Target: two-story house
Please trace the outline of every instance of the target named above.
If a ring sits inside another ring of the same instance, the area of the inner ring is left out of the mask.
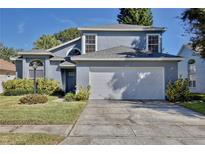
[[[205,59],[200,56],[192,47],[191,44],[186,44],[182,46],[178,54],[178,55],[183,57],[184,59],[184,60],[178,63],[178,73],[180,78],[185,78],[189,80],[189,87],[191,92],[196,93],[205,93]]]
[[[81,86],[91,86],[91,94],[90,99],[139,99],[165,99],[165,89],[168,82],[178,79],[178,71],[177,62],[183,59],[179,56],[176,56],[168,54],[162,53],[162,35],[166,28],[160,27],[143,26],[120,24],[89,27],[82,27],[78,29],[81,31],[81,37],[72,40],[47,50],[46,51],[42,50],[26,52],[20,52],[16,62],[17,74],[19,78],[33,78],[32,61],[38,61],[37,76],[58,80],[63,90],[67,92],[76,90],[78,91]]]

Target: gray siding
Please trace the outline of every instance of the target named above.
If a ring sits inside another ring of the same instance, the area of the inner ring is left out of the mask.
[[[89,34],[96,34],[97,36],[97,50],[101,50],[110,48],[118,46],[123,46],[134,47],[138,49],[145,50],[146,48],[146,35],[149,34],[158,34],[162,35],[162,32],[116,32],[97,32],[83,31],[82,35]],[[162,49],[162,40],[160,36],[160,43],[161,41],[160,47],[161,45],[160,53]]]
[[[48,79],[52,79],[58,81],[62,89],[63,88],[64,90],[63,84],[63,80],[62,75],[63,77],[61,70],[59,66],[60,62],[58,61],[50,61],[49,63],[49,67],[47,67],[48,71],[47,79],[48,77]]]
[[[76,41],[74,42],[64,46],[56,49],[52,51],[51,52],[55,55],[61,57],[66,57],[67,53],[73,49],[74,48],[78,48],[81,52],[81,40]]]
[[[117,62],[82,62],[78,64],[77,65],[77,83],[77,90],[78,90],[80,86],[88,86],[89,82],[89,67],[164,67],[165,73],[165,85],[167,85],[169,81],[174,81],[178,79],[178,67],[177,62],[170,62],[172,61],[166,62],[119,62],[115,61]]]
[[[186,47],[182,49],[180,56],[184,57],[184,60],[178,63],[179,71],[179,77],[186,78],[188,78],[188,62],[190,59],[194,59],[196,61],[195,66],[196,64],[196,74],[192,75],[194,79],[196,82],[196,87],[190,87],[190,89],[192,92],[199,93],[205,93],[205,60],[203,59],[198,55],[194,54],[194,52],[190,49]]]

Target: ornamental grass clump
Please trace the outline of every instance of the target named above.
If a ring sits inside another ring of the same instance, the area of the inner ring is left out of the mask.
[[[20,104],[30,104],[28,105],[35,104],[42,104],[47,102],[48,100],[47,96],[46,95],[36,94],[30,94],[26,95],[22,97],[21,97],[19,101],[20,101]]]

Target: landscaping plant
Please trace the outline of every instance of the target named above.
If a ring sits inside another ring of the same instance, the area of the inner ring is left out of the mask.
[[[47,102],[48,100],[47,96],[46,95],[36,94],[29,94],[27,95],[26,95],[22,97],[21,97],[19,101],[20,101],[20,104],[42,104]]]
[[[85,87],[87,88],[81,87],[80,87],[78,92],[75,94],[71,93],[67,93],[64,99],[66,100],[64,101],[85,101],[89,99],[90,91],[90,86]]]
[[[34,90],[33,84],[33,80],[25,79],[15,79],[13,80],[9,80],[3,83],[4,93],[4,95],[8,96],[12,96],[28,94],[32,94]],[[59,94],[57,93],[61,90],[58,82],[54,80],[41,78],[38,78],[37,81],[37,93],[42,94],[50,95]]]
[[[75,94],[70,92],[66,94],[64,98],[66,100],[64,101],[72,102],[70,101],[75,101]]]
[[[171,102],[178,102],[178,101],[182,102],[190,100],[190,93],[189,89],[188,80],[184,79],[179,79],[174,82],[169,82],[168,87],[167,85],[166,93],[167,99]]]

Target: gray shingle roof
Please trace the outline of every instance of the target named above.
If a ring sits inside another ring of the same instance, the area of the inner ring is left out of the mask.
[[[164,58],[181,58],[180,56],[170,55],[172,54],[160,53],[153,53],[146,51],[140,51],[130,47],[121,46],[115,47],[99,51],[91,53],[84,54],[79,56],[75,56],[70,59],[74,61],[77,60],[112,60],[123,60],[134,59],[132,60],[138,59],[149,58],[147,59],[155,58],[159,58],[157,59]]]
[[[52,53],[42,49],[38,50],[34,49],[35,50],[31,50],[27,52],[18,52],[18,55],[52,55]]]
[[[74,62],[68,61],[66,61],[62,63],[61,62],[60,67],[64,68],[65,67],[75,67],[76,66]]]
[[[65,59],[63,57],[55,56],[49,59],[52,61],[65,61]]]
[[[82,30],[99,30],[110,31],[108,30],[113,31],[119,31],[117,30],[122,31],[164,31],[167,29],[163,27],[146,26],[139,25],[123,24],[112,24],[110,25],[103,25],[97,26],[81,27],[77,29]]]

